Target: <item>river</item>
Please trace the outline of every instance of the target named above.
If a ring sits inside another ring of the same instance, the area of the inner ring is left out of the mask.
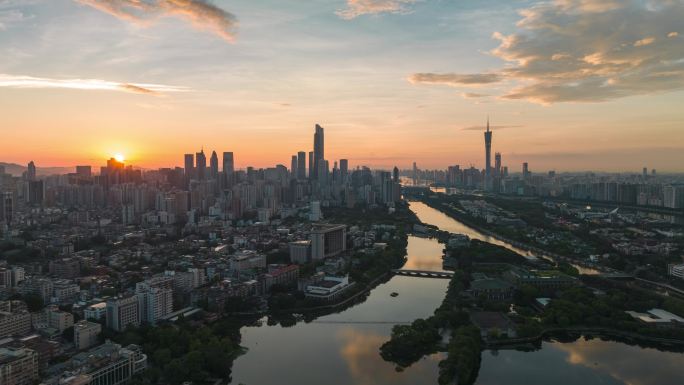
[[[379,348],[389,337],[394,322],[411,322],[417,318],[430,316],[443,299],[448,280],[395,276],[387,282],[375,288],[365,301],[342,312],[321,317],[310,323],[300,322],[291,327],[261,325],[242,328],[242,345],[248,348],[248,352],[233,363],[233,384],[256,385],[388,385],[392,384],[437,385],[439,354],[423,359],[402,372],[397,372],[392,364],[383,361],[379,354]],[[477,385],[532,385],[553,383],[557,385],[629,385],[680,385],[684,383],[684,355],[630,346],[615,342],[579,340],[573,343],[544,342],[541,350],[530,352],[506,351],[485,351]],[[405,268],[438,271],[442,269],[442,245],[433,239],[410,236],[407,250],[408,258]],[[442,230],[465,233],[473,238],[481,239],[474,230],[421,203],[411,202],[411,208],[423,222],[439,226]],[[390,297],[391,292],[400,293],[397,297]],[[499,241],[481,238],[494,243]]]

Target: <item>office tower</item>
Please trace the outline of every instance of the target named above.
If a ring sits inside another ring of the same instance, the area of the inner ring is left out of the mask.
[[[291,179],[293,179],[297,178],[298,174],[298,157],[297,155],[293,155],[291,158]]]
[[[502,164],[502,160],[501,153],[497,152],[495,154],[495,158],[494,175],[500,177],[501,175],[502,169],[501,171]]]
[[[398,167],[395,166],[393,169],[393,180],[395,183],[399,183],[399,171]]]
[[[216,151],[212,151],[212,154],[210,158],[210,179],[217,180],[218,178],[219,167],[218,158]]]
[[[524,180],[525,179],[527,179],[529,175],[529,171],[528,164],[529,163],[525,162],[524,161],[522,171]]]
[[[197,153],[196,154],[196,176],[198,180],[205,180],[206,178],[206,157],[202,148],[201,152]]]
[[[320,159],[318,165],[318,174],[317,178],[320,184],[323,185],[328,183],[329,165],[328,161],[324,159]]]
[[[413,162],[413,184],[414,186],[417,185],[418,171],[416,162]]]
[[[36,178],[36,167],[33,161],[30,161],[28,164],[26,176],[26,179],[29,181],[34,181]]]
[[[492,189],[491,161],[491,150],[492,134],[489,123],[489,119],[488,117],[487,122],[486,132],[484,133],[485,143],[485,151],[486,155],[485,164],[485,191],[491,191]]]
[[[508,177],[508,167],[506,166],[504,166],[502,170],[502,175],[504,178]]]
[[[86,165],[82,165],[80,166],[76,166],[76,174],[80,177],[88,178],[92,176],[92,173],[91,166]]]
[[[184,157],[184,169],[185,175],[188,180],[192,178],[194,173],[194,154],[185,154]]]
[[[309,165],[308,172],[309,179],[314,179],[314,156],[314,152],[310,151],[308,154],[309,161]]]
[[[340,159],[340,178],[343,184],[346,184],[349,176],[348,161],[348,159]]]
[[[302,180],[306,179],[306,153],[302,151],[299,151],[297,155],[297,178],[301,180]]]
[[[227,175],[231,175],[233,174],[235,170],[234,165],[234,157],[233,152],[223,152],[223,172]]]
[[[315,128],[314,141],[314,157],[313,161],[314,177],[315,178],[320,174],[319,167],[323,159],[325,159],[324,154],[324,129],[320,125],[316,124]]]

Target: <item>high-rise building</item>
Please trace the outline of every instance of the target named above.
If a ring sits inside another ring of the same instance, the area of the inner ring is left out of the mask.
[[[291,175],[291,179],[296,179],[298,175],[298,156],[296,155],[292,155],[291,160],[291,170],[290,168]]]
[[[172,289],[163,287],[155,287],[155,283],[149,283],[145,281],[136,284],[136,295],[138,298],[138,311],[141,321],[154,325],[165,316],[169,314],[173,311],[173,293]],[[173,280],[169,279],[169,286]]]
[[[398,167],[395,166],[393,169],[393,179],[394,183],[399,183],[399,171]]]
[[[184,157],[184,170],[186,179],[191,179],[194,175],[194,154],[185,154]]]
[[[303,151],[299,151],[297,155],[297,179],[302,180],[306,179],[306,153]]]
[[[529,177],[529,170],[528,163],[526,162],[524,162],[522,166],[523,166],[522,168],[523,178],[526,179]]]
[[[223,171],[224,173],[232,175],[235,170],[234,167],[234,156],[233,152],[223,152]]]
[[[492,179],[491,156],[492,130],[490,130],[489,119],[488,117],[487,122],[486,132],[484,133],[485,143],[485,157],[486,155],[485,164],[485,191],[491,191],[493,186]]]
[[[348,160],[349,159],[340,159],[340,178],[343,184],[346,184],[349,177]]]
[[[309,162],[308,175],[309,179],[314,179],[314,152],[312,151],[311,150],[308,154]]]
[[[26,179],[29,181],[35,181],[36,179],[36,167],[34,162],[32,161],[31,160],[28,164],[26,176]]]
[[[311,233],[311,253],[313,260],[319,260],[338,255],[346,250],[346,225],[326,224],[323,225],[315,225]]]
[[[219,166],[218,157],[216,151],[212,151],[212,154],[210,158],[210,179],[217,180],[218,180]]]
[[[112,299],[107,302],[107,310],[106,312],[107,326],[112,329],[119,332],[124,331],[128,325],[136,327],[140,325],[140,318],[138,308],[138,299],[135,295],[129,297]]]
[[[196,153],[196,175],[197,179],[201,180],[205,180],[207,175],[206,174],[206,156],[203,151],[203,148],[200,153]]]
[[[495,158],[494,175],[498,177],[502,177],[502,168],[501,170],[502,164],[502,157],[500,152],[496,152],[495,154]]]
[[[92,175],[92,171],[91,166],[87,165],[79,165],[81,166],[76,166],[76,173],[79,177],[86,178],[90,178]]]
[[[315,179],[320,173],[319,168],[322,162],[325,158],[324,149],[324,129],[320,125],[316,124],[315,128],[314,141],[314,153],[313,166],[314,172],[313,174]]]

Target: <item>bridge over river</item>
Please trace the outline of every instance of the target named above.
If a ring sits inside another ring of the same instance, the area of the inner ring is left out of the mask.
[[[435,278],[446,279],[450,279],[454,276],[454,272],[442,271],[414,270],[402,269],[395,269],[391,272],[396,275],[410,276],[412,277]]]

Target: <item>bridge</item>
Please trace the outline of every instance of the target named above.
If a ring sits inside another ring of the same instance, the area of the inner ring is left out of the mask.
[[[396,275],[410,276],[413,277],[434,278],[447,279],[451,279],[454,274],[453,272],[441,271],[443,272],[437,271],[417,270],[399,269],[395,269],[391,272]]]

